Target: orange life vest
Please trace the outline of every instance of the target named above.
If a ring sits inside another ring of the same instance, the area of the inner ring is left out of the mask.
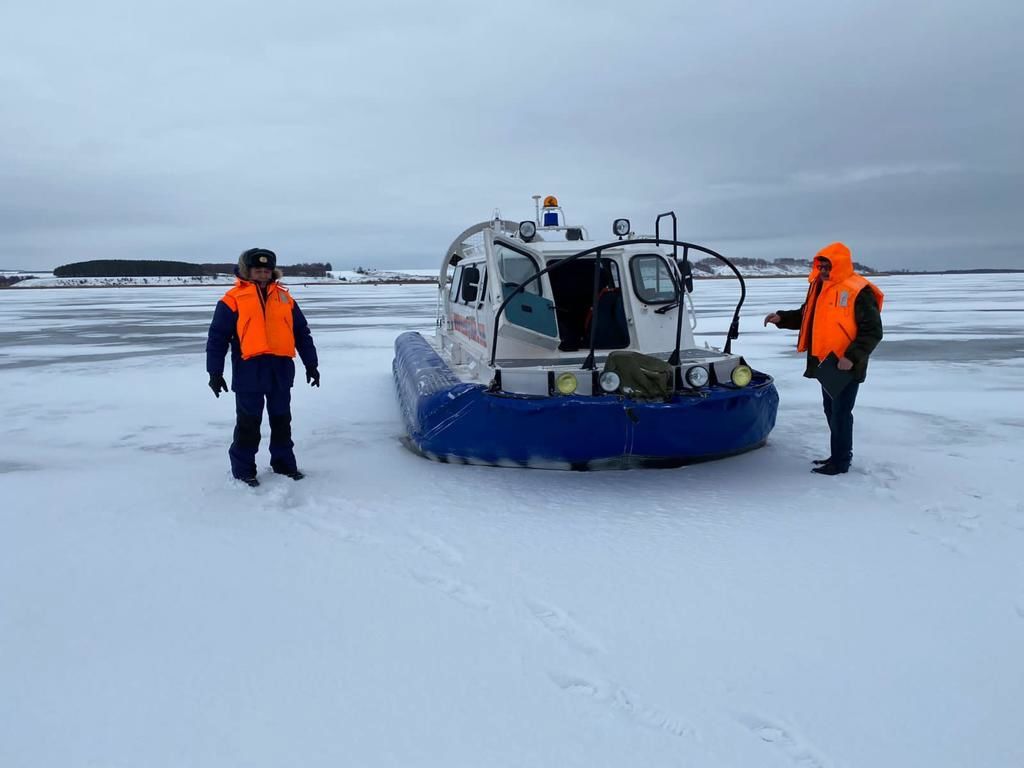
[[[809,278],[810,285],[797,344],[798,351],[808,351],[808,335],[810,335],[810,354],[820,360],[832,353],[842,358],[858,332],[854,310],[856,298],[863,289],[873,290],[880,311],[884,300],[884,293],[867,279],[854,272],[851,254],[848,248],[841,243],[833,243],[820,251],[816,257]],[[819,259],[828,259],[832,265],[828,280],[820,280]]]
[[[255,283],[238,279],[234,287],[225,294],[222,301],[237,314],[236,331],[239,338],[242,358],[246,360],[259,355],[267,354],[294,358],[296,353],[293,326],[293,300],[286,288],[275,281],[268,285],[265,301]]]

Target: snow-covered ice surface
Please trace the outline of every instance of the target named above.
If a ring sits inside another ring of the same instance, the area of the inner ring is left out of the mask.
[[[1024,275],[884,277],[886,332],[858,401],[854,471],[835,479],[809,474],[809,460],[826,452],[827,436],[816,385],[804,379],[792,333],[761,328],[765,312],[800,305],[805,281],[751,280],[738,351],[777,377],[782,406],[768,447],[740,457],[676,470],[576,473],[438,465],[406,452],[391,379],[392,340],[401,330],[433,328],[434,290],[429,286],[298,287],[294,292],[310,319],[322,359],[323,389],[295,388],[294,423],[302,483],[268,474],[256,490],[232,484],[226,467],[234,404],[206,387],[203,353],[206,326],[223,287],[10,291],[0,294],[0,376],[4,417],[0,430],[0,766],[731,766],[742,767],[1018,766],[1024,764],[1024,503],[1020,489],[1024,440]],[[696,285],[703,340],[720,345],[736,284],[707,280]]]

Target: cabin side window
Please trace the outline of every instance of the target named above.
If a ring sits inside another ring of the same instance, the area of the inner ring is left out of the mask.
[[[458,303],[466,305],[474,305],[478,302],[481,277],[481,265],[477,264],[466,264],[463,269],[462,280],[457,299]]]
[[[527,255],[510,249],[495,243],[495,253],[505,295],[507,296],[512,289],[540,271],[534,259]],[[542,295],[542,288],[539,280],[535,280],[524,287],[524,292],[531,293],[539,296]]]
[[[452,275],[449,287],[449,293],[448,298],[450,303],[458,301],[459,293],[463,270],[463,266],[459,265],[455,269],[454,273]]]
[[[635,294],[643,302],[647,304],[663,304],[675,301],[678,295],[676,281],[664,257],[658,254],[642,254],[630,258],[630,270]]]

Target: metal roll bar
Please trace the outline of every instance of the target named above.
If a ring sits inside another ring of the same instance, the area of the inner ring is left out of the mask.
[[[613,241],[578,252],[540,270],[517,286],[503,301],[495,315],[491,354],[489,365],[495,367],[499,322],[508,304],[530,284],[538,280],[544,275],[566,264],[592,254],[596,253],[592,305],[595,310],[591,328],[589,352],[582,366],[583,370],[594,370],[597,322],[596,309],[600,285],[600,270],[603,251],[628,245],[653,244],[657,245],[668,244],[675,249],[682,246],[685,264],[690,248],[707,254],[725,263],[732,271],[740,282],[741,294],[733,315],[724,348],[725,354],[731,354],[731,341],[739,336],[739,315],[746,296],[745,282],[740,272],[729,259],[706,247],[684,241],[661,239],[657,234],[655,238],[641,238]],[[675,288],[678,306],[677,327],[675,348],[668,362],[672,365],[679,365],[682,319],[684,312],[682,273]],[[518,250],[517,246],[506,242],[513,250]],[[662,214],[660,217],[675,214]]]

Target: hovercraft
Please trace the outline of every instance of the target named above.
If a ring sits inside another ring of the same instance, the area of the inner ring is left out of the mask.
[[[446,251],[438,275],[437,329],[432,339],[411,331],[395,340],[394,376],[409,448],[425,457],[444,462],[579,470],[590,469],[677,466],[739,454],[763,446],[775,422],[779,399],[771,377],[754,369],[730,347],[739,334],[739,314],[747,291],[741,273],[727,258],[706,247],[677,240],[675,213],[658,215],[653,236],[636,236],[627,218],[613,221],[614,241],[593,242],[583,227],[567,225],[557,199],[548,196],[532,221],[510,222],[497,216],[463,231]],[[740,295],[722,348],[697,348],[693,338],[696,322],[690,254],[707,254],[727,264],[739,281]],[[671,218],[672,237],[662,236],[662,222]]]

